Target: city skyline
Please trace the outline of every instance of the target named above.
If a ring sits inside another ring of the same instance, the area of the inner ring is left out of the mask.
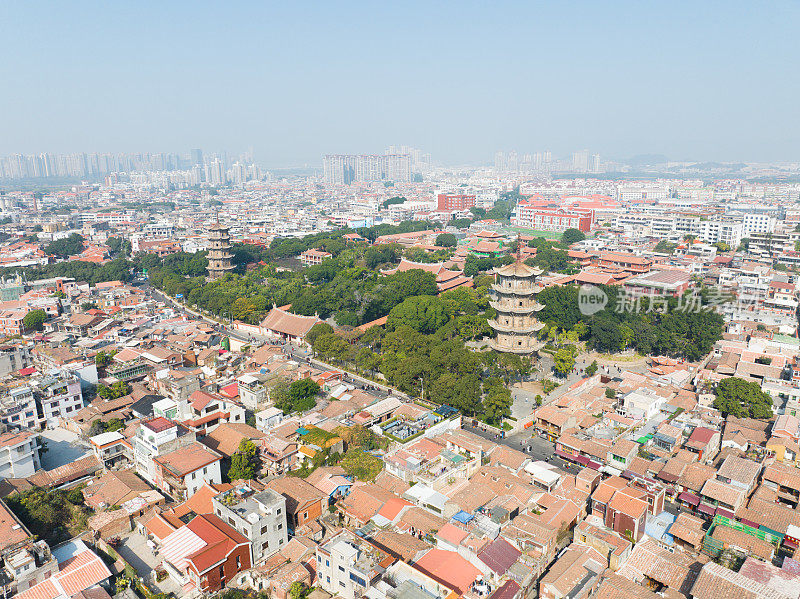
[[[364,11],[361,3],[310,6],[235,4],[221,14],[209,6],[179,3],[133,7],[80,3],[39,11],[30,4],[5,4],[0,11],[0,33],[17,54],[0,65],[0,74],[19,91],[0,98],[0,154],[91,151],[127,152],[187,147],[245,148],[252,145],[263,166],[275,168],[318,164],[324,154],[370,154],[399,141],[420,146],[446,164],[488,164],[497,148],[548,148],[555,154],[567,154],[583,147],[615,160],[643,153],[660,153],[674,160],[755,162],[792,161],[800,154],[800,133],[792,100],[800,89],[798,75],[786,67],[800,57],[792,32],[799,8],[791,3],[771,4],[769,10],[751,11],[746,3],[671,4],[669,9],[619,2],[611,8],[589,4],[570,6],[505,2],[492,5],[464,4],[381,6]],[[64,26],[72,33],[64,42]]]

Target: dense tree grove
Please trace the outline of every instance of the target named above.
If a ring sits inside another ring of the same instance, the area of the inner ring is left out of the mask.
[[[472,351],[467,343],[494,334],[487,322],[496,315],[489,303],[489,287],[493,282],[490,270],[513,260],[510,255],[492,259],[468,255],[464,273],[474,278],[474,288],[462,287],[439,294],[435,275],[418,268],[386,275],[403,257],[416,262],[441,261],[453,255],[453,239],[440,235],[437,241],[443,248],[432,253],[391,244],[374,246],[345,239],[346,229],[295,238],[276,238],[269,247],[235,244],[233,248],[235,271],[215,281],[207,281],[207,252],[173,254],[162,258],[144,253],[128,258],[124,241],[113,241],[116,258],[103,266],[86,262],[62,262],[25,271],[28,279],[63,276],[94,283],[111,280],[128,280],[136,273],[146,270],[151,284],[173,298],[181,294],[186,303],[223,318],[257,324],[273,306],[291,305],[293,313],[318,316],[336,324],[320,323],[307,335],[315,353],[323,359],[387,381],[404,392],[428,398],[497,424],[510,414],[511,398],[508,385],[532,373],[531,360],[516,355]],[[689,297],[673,298],[665,303],[624,297],[621,287],[599,287],[609,298],[604,309],[590,316],[581,313],[575,285],[543,289],[537,299],[546,307],[537,315],[547,326],[539,333],[553,355],[557,374],[566,375],[574,369],[579,344],[604,353],[632,349],[644,354],[666,355],[698,360],[708,353],[722,332],[723,318],[709,309],[710,300],[705,290],[694,306],[689,304]],[[538,251],[526,262],[546,271],[575,272],[579,267],[568,257],[567,244],[583,235],[567,231],[560,242],[536,237],[527,244]],[[299,381],[292,385],[280,384],[270,391],[276,404],[287,413],[313,408],[319,390]],[[396,226],[384,225],[356,231],[370,242],[381,235],[438,228],[438,223],[413,221]],[[474,209],[475,216],[506,220],[520,193],[509,192],[490,210]],[[294,265],[296,256],[309,248],[322,248],[333,256],[313,267],[286,269],[278,265]],[[97,393],[110,397],[125,394],[127,389],[100,386]],[[386,316],[385,326],[361,327]]]
[[[62,257],[66,257],[81,253],[84,249],[84,239],[79,233],[74,233],[65,238],[52,241],[45,249],[46,253]]]
[[[90,512],[84,505],[84,499],[80,488],[75,488],[69,491],[36,487],[32,489],[13,494],[6,499],[8,506],[37,538],[45,540],[52,546],[70,538],[86,528],[86,521]]]
[[[684,298],[670,298],[666,305],[655,302],[651,305],[647,298],[641,298],[626,305],[626,299],[618,286],[600,286],[608,297],[608,303],[602,311],[587,317],[580,312],[578,300],[578,288],[574,286],[554,287],[545,288],[538,296],[538,301],[546,306],[537,314],[540,320],[568,331],[581,321],[588,325],[588,331],[581,337],[589,347],[602,352],[615,352],[628,348],[634,349],[643,354],[665,355],[686,358],[693,361],[699,360],[710,351],[715,341],[721,337],[724,320],[721,315],[709,309],[709,299],[705,293],[699,298],[702,304],[692,305],[688,295]]]

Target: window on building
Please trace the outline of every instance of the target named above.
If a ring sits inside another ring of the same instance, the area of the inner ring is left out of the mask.
[[[366,587],[366,581],[352,573],[350,573],[349,577],[350,579],[358,584],[363,587]]]

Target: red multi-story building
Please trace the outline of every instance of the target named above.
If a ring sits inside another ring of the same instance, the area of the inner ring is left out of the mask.
[[[457,194],[439,193],[438,198],[437,209],[441,211],[459,211],[467,210],[475,206],[476,200],[476,196],[473,194]]]
[[[186,525],[169,534],[163,541],[161,549],[162,563],[175,580],[187,590],[196,590],[206,593],[215,593],[232,583],[238,574],[251,568],[252,562],[250,541],[214,514],[197,515]]]
[[[562,231],[573,228],[585,233],[590,231],[594,217],[594,211],[590,209],[553,207],[543,207],[534,202],[529,203],[523,200],[519,202],[516,208],[516,213],[512,220],[513,225],[537,230],[556,231]]]

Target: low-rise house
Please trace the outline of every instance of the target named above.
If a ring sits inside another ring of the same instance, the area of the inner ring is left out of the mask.
[[[637,443],[628,439],[620,438],[615,441],[607,453],[606,460],[606,464],[620,471],[626,470],[633,459],[637,456],[639,447]]]
[[[214,514],[199,515],[164,538],[161,550],[162,565],[168,573],[186,592],[195,590],[206,593],[214,593],[224,588],[243,572],[252,567],[250,541]]]
[[[142,422],[138,427],[132,439],[134,454],[134,460],[137,473],[150,483],[155,485],[157,470],[154,462],[154,458],[195,442],[197,437],[194,432],[179,424],[167,418],[159,416]]]
[[[666,423],[661,423],[656,430],[653,439],[653,445],[662,450],[671,453],[683,442],[682,430],[679,428]]]
[[[654,389],[642,388],[633,390],[623,395],[622,402],[624,414],[629,417],[638,420],[648,420],[659,414],[666,403],[668,399],[665,395],[657,393]]]
[[[720,481],[738,488],[744,489],[746,496],[749,496],[756,487],[762,468],[761,464],[748,459],[735,456],[728,456],[720,466],[716,474],[716,479]]]
[[[606,558],[591,547],[573,544],[563,553],[542,578],[539,584],[539,596],[543,599],[583,599],[592,595],[600,582],[602,573],[606,570]]]
[[[287,524],[291,533],[299,527],[307,523],[315,521],[321,516],[323,510],[327,505],[327,496],[318,489],[303,479],[296,477],[284,477],[271,480],[266,487],[280,494],[286,499]]]
[[[251,440],[257,448],[260,439],[264,438],[266,435],[257,429],[250,426],[244,423],[225,423],[219,425],[212,431],[200,439],[202,443],[221,454],[226,458],[230,459],[239,449],[240,443],[245,440]]]
[[[706,558],[695,558],[693,554],[677,549],[670,551],[661,547],[653,540],[648,538],[635,546],[629,558],[617,573],[622,576],[637,583],[661,589],[666,592],[672,591],[688,596],[693,584],[702,565]]]
[[[720,450],[720,432],[705,427],[697,426],[692,432],[683,447],[693,453],[697,454],[699,462],[711,462]]]
[[[593,548],[607,559],[607,567],[613,571],[618,570],[625,562],[631,553],[633,545],[630,541],[604,526],[601,519],[594,517],[590,517],[577,524],[573,532],[573,542],[578,545],[585,545]]]
[[[32,535],[25,526],[7,506],[4,502],[0,500],[0,556],[3,566],[0,573],[3,577],[4,589],[10,594],[21,593],[43,582],[59,572],[58,562],[52,555],[49,547],[45,541],[35,541]]]
[[[780,502],[785,503],[796,509],[800,500],[800,469],[782,464],[774,463],[767,466],[764,470],[762,477],[762,484],[768,488],[775,491]]]
[[[109,596],[104,587],[112,574],[101,558],[90,549],[86,545],[82,540],[76,539],[63,544],[52,550],[52,555],[58,563],[57,572],[53,572],[47,579],[27,589],[15,596],[24,599],[35,599],[68,597],[72,596],[93,597],[92,590],[102,590],[104,598]]]
[[[421,572],[444,586],[438,596],[454,594],[460,596],[472,591],[474,586],[482,577],[481,571],[466,558],[456,552],[434,548],[429,550],[412,564],[413,569]]]
[[[767,562],[771,561],[775,553],[775,546],[766,540],[759,538],[744,531],[727,526],[721,525],[716,525],[711,533],[711,537],[722,550],[729,549],[734,549],[739,551],[743,551],[748,555]]]
[[[245,409],[235,402],[220,395],[202,390],[193,392],[189,399],[188,405],[182,403],[179,417],[184,425],[202,434],[207,434],[223,423],[245,423]]]
[[[669,529],[669,533],[673,536],[676,544],[691,551],[698,551],[702,544],[705,535],[704,524],[702,519],[682,511],[677,517],[675,521]]]
[[[278,552],[288,541],[288,528],[286,524],[286,498],[270,489],[257,492],[245,483],[241,483],[230,489],[219,494],[212,499],[214,513],[233,528],[241,532],[250,542],[252,549],[252,563],[258,564]]]
[[[296,461],[297,445],[295,442],[285,440],[273,435],[268,435],[258,440],[257,444],[262,465],[262,473],[265,475],[279,476],[292,470],[293,465]]]
[[[800,446],[794,439],[778,437],[771,437],[766,444],[766,449],[769,455],[773,456],[776,461],[789,465],[795,465],[800,455]]]
[[[89,442],[95,455],[104,465],[104,467],[109,468],[123,462],[128,462],[132,460],[133,456],[133,451],[131,443],[120,431],[112,431],[99,434],[90,438]]]
[[[63,371],[56,374],[45,376],[36,382],[34,391],[37,403],[41,410],[41,421],[42,425],[50,427],[58,426],[61,420],[69,417],[83,407],[83,397],[79,378],[74,373]]]
[[[41,468],[40,454],[41,442],[39,433],[32,431],[22,431],[10,430],[0,434],[0,479],[17,478],[26,478],[32,475]]]
[[[744,505],[747,497],[746,491],[739,487],[725,483],[719,480],[712,479],[705,482],[701,490],[700,494],[702,501],[698,507],[698,511],[706,516],[711,517],[717,513],[721,513],[729,517],[733,517],[737,510]]]
[[[256,372],[242,374],[237,379],[240,400],[244,407],[255,412],[265,406],[268,400],[268,392],[267,383],[273,376]]]
[[[0,399],[0,421],[2,424],[21,429],[32,429],[39,426],[39,419],[35,396],[32,388],[28,386],[22,386],[9,390],[7,395]]]
[[[608,504],[605,515],[604,522],[607,527],[632,540],[639,541],[644,536],[648,507],[645,493],[640,490],[629,487],[625,487],[615,492]]]
[[[331,253],[315,248],[310,248],[300,254],[299,258],[301,263],[305,266],[312,266],[321,264],[323,261],[332,257]]]
[[[339,467],[325,468],[327,467],[319,467],[305,479],[328,497],[328,503],[331,504],[340,499],[348,495],[354,483],[351,477],[346,475],[344,471]]]
[[[255,413],[256,423],[256,428],[261,431],[268,432],[273,428],[277,427],[284,419],[284,413],[280,408],[270,407]]]
[[[720,599],[728,597],[735,597],[739,599],[793,599],[797,596],[792,597],[764,583],[770,577],[761,575],[757,577],[748,576],[744,573],[735,571],[714,562],[709,562],[703,566],[696,581],[691,589],[691,596],[695,599]]]
[[[265,336],[277,339],[286,340],[293,343],[304,343],[305,336],[316,323],[320,322],[319,318],[315,316],[304,316],[296,315],[276,307],[275,306],[267,315],[259,325],[261,334]]]
[[[534,414],[534,429],[536,434],[554,443],[563,433],[567,429],[575,428],[577,423],[574,415],[564,410],[552,405],[546,405],[538,408]]]
[[[167,453],[161,454],[153,458],[156,473],[155,480],[156,487],[176,499],[183,500],[188,499],[205,483],[218,484],[222,483],[221,468],[221,455],[197,441],[195,441]]]
[[[355,599],[365,594],[381,577],[386,570],[395,560],[390,556],[365,540],[346,530],[333,537],[326,543],[317,547],[317,582],[327,592],[345,599]]]

